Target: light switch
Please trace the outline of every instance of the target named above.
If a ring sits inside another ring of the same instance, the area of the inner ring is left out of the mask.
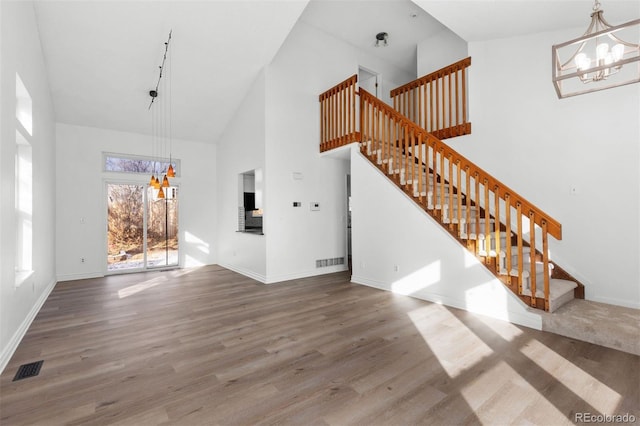
[[[313,211],[319,211],[320,209],[320,204],[317,202],[311,202],[310,205],[310,210]]]

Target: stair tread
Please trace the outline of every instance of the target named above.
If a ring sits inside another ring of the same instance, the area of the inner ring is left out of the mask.
[[[551,278],[549,282],[549,300],[551,301],[556,300],[568,293],[573,291],[578,285],[572,281],[561,279],[555,279]],[[537,286],[536,291],[536,296],[540,298],[544,298],[544,288],[541,286]],[[531,295],[531,291],[528,289],[523,289],[523,294],[529,296]]]

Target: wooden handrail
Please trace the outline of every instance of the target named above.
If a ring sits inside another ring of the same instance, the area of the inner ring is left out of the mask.
[[[360,87],[359,92],[360,98],[376,104],[378,108],[382,110],[401,124],[413,130],[415,134],[421,134],[423,139],[431,142],[435,144],[437,152],[442,152],[445,158],[451,157],[456,161],[460,160],[460,166],[463,170],[468,167],[471,175],[479,174],[481,181],[486,180],[488,187],[493,188],[497,187],[501,189],[501,194],[510,194],[510,205],[515,208],[518,203],[520,203],[524,212],[534,211],[536,220],[535,223],[542,228],[542,219],[546,220],[548,232],[556,239],[561,240],[562,236],[561,224],[518,193],[497,179],[465,157],[425,130],[417,125],[411,120],[383,102],[379,101],[376,97]]]
[[[468,120],[467,101],[467,69],[471,64],[471,58],[468,57],[408,83],[395,89],[390,92],[394,108],[430,133],[441,139],[463,135],[471,133],[471,124]]]
[[[451,74],[468,67],[471,65],[471,56],[447,66],[426,75],[403,85],[390,91],[392,98],[402,92],[421,86],[427,83],[438,79],[445,75]]]

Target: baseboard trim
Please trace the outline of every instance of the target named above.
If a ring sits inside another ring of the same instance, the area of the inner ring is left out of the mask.
[[[306,278],[314,276],[323,275],[346,271],[348,269],[347,265],[339,265],[339,267],[328,267],[316,270],[313,270],[296,273],[271,276],[267,277],[244,268],[238,267],[234,265],[223,263],[218,263],[218,265],[258,281],[264,284],[273,284],[298,279]]]
[[[542,317],[538,314],[532,312],[523,314],[511,311],[496,313],[486,310],[473,309],[468,307],[465,301],[463,301],[439,294],[422,291],[420,293],[412,294],[408,296],[422,300],[455,308],[476,314],[505,321],[537,330],[542,330]],[[395,294],[403,294],[395,292],[389,288],[388,284],[375,280],[356,276],[352,276],[351,281],[356,284],[364,285],[381,290],[393,292]]]
[[[85,279],[97,278],[101,278],[105,276],[103,272],[93,272],[91,273],[84,273],[70,274],[60,275],[56,278],[58,282],[67,281],[71,281]]]
[[[44,304],[56,285],[57,281],[54,279],[49,284],[42,293],[19,327],[16,331],[7,345],[2,351],[0,355],[0,374],[3,372],[24,336],[28,330],[31,324]]]
[[[301,272],[289,274],[285,274],[273,276],[268,276],[267,279],[266,284],[272,284],[298,279],[306,278],[314,276],[325,275],[339,272],[343,272],[348,270],[348,265],[339,265],[335,267],[328,267],[322,268]]]
[[[597,297],[589,297],[588,292],[585,298],[587,300],[593,301],[595,302],[618,306],[635,309],[640,309],[640,303],[628,300],[622,300],[613,298],[601,297],[595,296]]]
[[[253,271],[244,268],[229,264],[225,263],[218,263],[218,265],[225,268],[263,283],[266,283],[266,278],[264,275],[256,273]]]

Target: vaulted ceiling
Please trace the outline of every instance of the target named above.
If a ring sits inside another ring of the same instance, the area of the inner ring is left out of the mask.
[[[36,12],[57,120],[66,123],[143,133],[151,132],[151,115],[148,110],[150,99],[149,90],[155,87],[166,40],[172,30],[171,51],[172,55],[171,85],[173,137],[215,143],[261,68],[273,58],[306,5],[305,1],[36,1]]]
[[[447,26],[468,42],[571,27],[587,27],[592,4],[591,0],[468,0],[235,0],[185,1],[171,0],[122,1],[112,0],[36,0],[35,8],[53,99],[57,122],[143,133],[150,133],[149,92],[155,85],[167,35],[172,29],[172,121],[174,138],[216,143],[250,86],[261,69],[271,61],[295,24],[300,19],[409,72],[416,72],[416,44]],[[605,16],[614,24],[640,17],[640,0],[602,0]],[[384,49],[374,48],[375,34],[381,31],[389,32],[390,46]]]

